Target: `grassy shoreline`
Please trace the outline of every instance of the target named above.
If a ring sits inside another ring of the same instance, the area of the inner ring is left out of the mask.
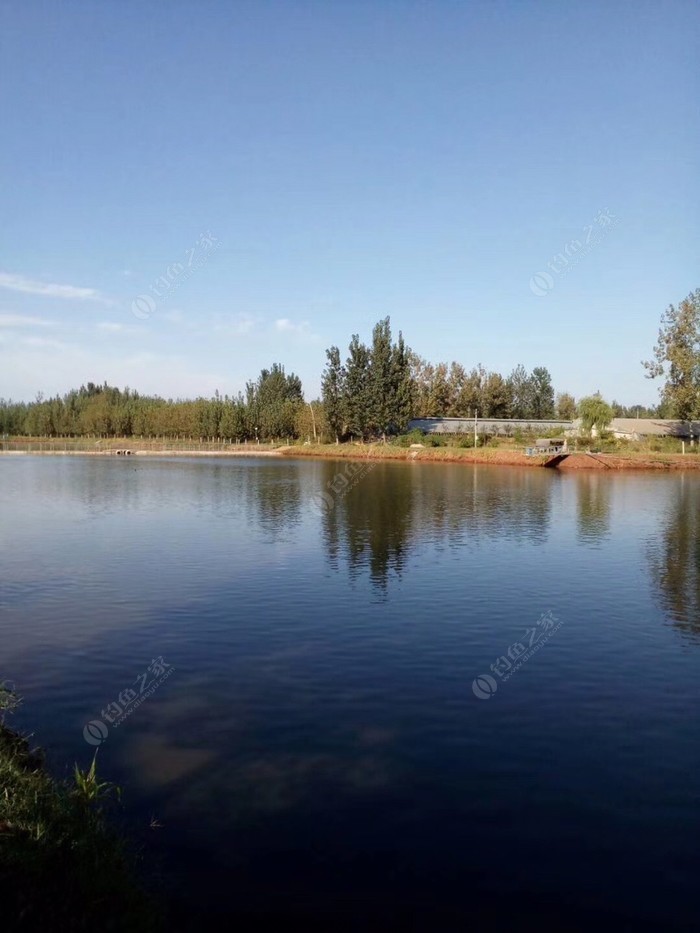
[[[46,770],[41,753],[31,747],[27,739],[7,726],[2,711],[15,705],[14,696],[0,685],[0,897],[3,930],[58,932],[91,930],[151,932],[160,929],[155,906],[136,881],[133,856],[126,844],[110,826],[104,806],[112,786],[98,780],[94,773],[76,771],[76,782],[56,782]]]
[[[534,468],[543,468],[549,457],[545,455],[528,457],[522,450],[499,447],[489,448],[427,447],[420,449],[409,449],[384,444],[366,445],[319,445],[303,447],[292,447],[281,449],[286,457],[304,458],[349,459],[455,463]],[[700,470],[700,457],[696,455],[671,454],[662,452],[630,451],[623,453],[604,453],[588,454],[584,452],[575,453],[558,468],[562,471],[587,469],[624,471],[629,470]]]
[[[235,444],[213,441],[194,444],[127,438],[109,438],[98,442],[77,438],[73,439],[14,440],[5,444],[0,456],[116,456],[116,450],[130,449],[132,456],[225,458],[230,457],[278,457],[370,460],[455,463],[534,468],[545,466],[548,456],[525,456],[524,447],[506,443],[475,448],[452,445],[412,448],[390,443],[299,444],[281,445],[269,443],[253,444]],[[561,471],[588,469],[621,471],[630,470],[700,470],[700,453],[696,450],[683,454],[667,449],[656,450],[642,444],[626,445],[622,444],[613,449],[593,454],[582,451],[576,452],[558,467]]]

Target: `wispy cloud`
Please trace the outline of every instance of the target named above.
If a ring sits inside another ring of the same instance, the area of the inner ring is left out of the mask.
[[[16,399],[33,399],[39,389],[48,397],[66,392],[70,388],[95,378],[95,374],[112,385],[137,387],[140,392],[176,397],[212,396],[217,388],[221,389],[229,385],[230,373],[212,368],[209,361],[198,367],[188,355],[165,354],[140,350],[132,354],[117,340],[80,343],[68,343],[21,335],[20,331],[8,329],[0,332],[2,348],[2,390]]]
[[[162,320],[166,321],[170,323],[181,323],[184,319],[184,315],[182,311],[178,309],[171,309],[162,312],[160,316]]]
[[[28,279],[22,276],[9,273],[0,272],[0,287],[9,289],[13,291],[47,297],[80,300],[90,300],[110,304],[110,300],[96,289],[51,283],[46,283]]]
[[[16,314],[4,313],[0,313],[0,328],[5,327],[51,327],[55,326],[55,322],[45,319],[31,316]]]
[[[310,325],[308,321],[303,321],[296,323],[288,318],[282,318],[275,321],[275,330],[279,333],[300,337],[310,341],[318,340],[318,336],[312,332]]]
[[[99,323],[95,326],[100,330],[112,333],[123,332],[125,329],[125,325],[117,322],[104,321]]]
[[[61,341],[50,338],[39,337],[35,337],[24,337],[20,339],[21,344],[29,347],[38,348],[48,348],[60,350],[64,350],[71,349],[71,345]]]
[[[120,322],[108,321],[100,321],[95,326],[97,330],[103,333],[110,334],[132,335],[143,334],[143,327],[138,327],[130,326]]]
[[[253,332],[260,322],[260,319],[247,314],[240,314],[236,316],[218,320],[213,329],[217,333],[226,334],[236,336],[245,336]]]

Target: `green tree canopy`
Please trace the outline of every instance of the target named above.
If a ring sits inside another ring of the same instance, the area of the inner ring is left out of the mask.
[[[573,395],[566,392],[562,392],[557,395],[556,402],[556,409],[557,417],[561,420],[573,420],[576,416],[576,401]]]
[[[396,343],[393,343],[389,317],[376,323],[373,330],[372,345],[368,348],[356,334],[352,336],[345,366],[341,365],[338,347],[331,347],[326,352],[327,361],[322,378],[322,391],[326,421],[337,437],[348,434],[357,437],[370,437],[404,430],[413,413],[417,393],[412,370],[416,360],[400,334]]]
[[[689,420],[700,418],[700,288],[693,292],[676,307],[671,304],[662,317],[658,339],[653,351],[653,359],[643,363],[649,378],[665,377],[660,391],[662,407],[667,417]]]
[[[554,391],[552,385],[551,376],[548,370],[544,367],[535,367],[531,375],[532,395],[532,417],[540,420],[552,418],[555,412],[554,399]]]
[[[322,376],[321,388],[326,421],[337,442],[346,432],[345,393],[346,372],[342,364],[338,347],[332,346],[326,351],[327,363]]]
[[[508,378],[511,396],[511,409],[510,416],[516,419],[527,419],[533,417],[533,386],[531,378],[522,364],[518,364]]]
[[[583,429],[589,432],[594,428],[599,432],[604,430],[613,418],[613,412],[611,406],[604,401],[599,392],[591,396],[585,397],[580,400],[578,407],[578,414],[581,419]]]

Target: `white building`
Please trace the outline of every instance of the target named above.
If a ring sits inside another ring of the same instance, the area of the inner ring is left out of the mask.
[[[670,419],[624,418],[614,418],[610,423],[607,429],[617,438],[632,440],[638,440],[653,437],[675,437],[679,439],[700,439],[700,421],[682,421]]]

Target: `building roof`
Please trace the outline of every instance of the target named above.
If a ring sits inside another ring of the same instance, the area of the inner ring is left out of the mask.
[[[689,422],[671,419],[623,418],[614,418],[608,426],[608,430],[621,434],[645,436],[658,436],[689,437],[691,434],[696,437],[700,437],[700,421]]]
[[[478,417],[476,423],[478,433],[495,434],[510,434],[519,428],[529,433],[553,431],[560,433],[572,427],[572,422],[556,420],[516,419],[506,419],[484,418]],[[426,433],[455,434],[470,434],[474,432],[475,422],[474,418],[438,417],[411,420],[408,425],[408,430],[418,429]]]
[[[692,435],[696,438],[700,438],[700,421],[684,422],[676,419],[614,418],[608,426],[607,430],[619,435],[644,437],[649,436],[688,438]],[[550,432],[559,434],[580,429],[581,423],[579,418],[575,422],[555,420],[477,418],[477,433],[496,434],[511,434],[520,429],[527,433],[546,433]],[[470,434],[474,432],[475,423],[473,418],[443,417],[414,419],[409,422],[408,430],[418,429],[428,434]]]

